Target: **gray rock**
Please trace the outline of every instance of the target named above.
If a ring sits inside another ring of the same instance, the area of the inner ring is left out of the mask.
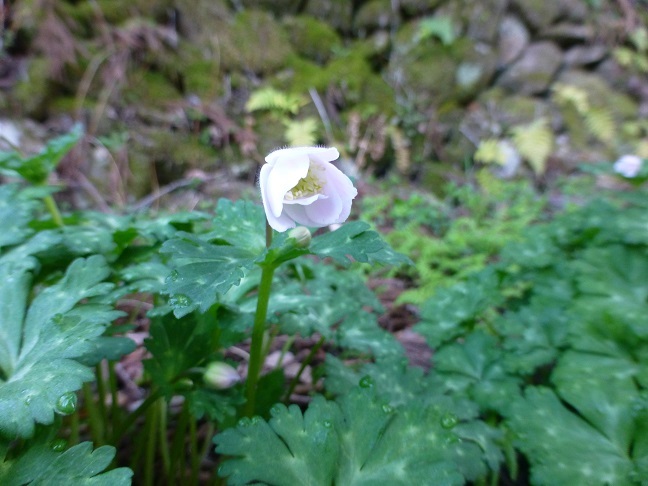
[[[549,27],[541,32],[541,38],[552,40],[561,45],[572,45],[576,43],[586,43],[591,41],[595,35],[594,29],[591,25],[577,24],[562,22]]]
[[[498,54],[497,67],[500,68],[507,66],[518,58],[529,44],[530,36],[529,32],[525,25],[517,16],[507,15],[502,21],[499,26],[499,35],[497,49]]]
[[[395,21],[396,17],[392,9],[392,4],[391,0],[372,0],[362,5],[355,17],[354,22],[355,29],[364,32],[371,32],[377,29],[384,29],[388,27]]]
[[[523,18],[534,31],[540,31],[551,25],[560,18],[563,9],[559,1],[552,0],[512,0],[512,4],[514,8]]]
[[[539,94],[545,92],[549,87],[562,62],[562,53],[554,43],[546,41],[532,44],[525,50],[521,57],[506,70],[498,79],[496,84],[512,92],[519,94]]]
[[[467,35],[472,39],[479,42],[494,43],[498,34],[498,27],[506,10],[508,4],[508,0],[482,0],[473,4],[467,15],[468,28],[467,29]]]
[[[307,3],[303,13],[314,17],[327,23],[340,31],[348,32],[351,30],[353,18],[353,2],[346,0],[321,0],[317,1],[311,1]]]
[[[608,47],[602,44],[589,44],[587,45],[577,45],[569,49],[564,56],[564,62],[566,66],[573,67],[588,66],[600,62],[608,55],[609,51]]]
[[[585,1],[581,0],[557,0],[557,2],[560,6],[561,13],[561,17],[568,21],[577,22],[581,22],[585,21],[588,13],[588,9]]]

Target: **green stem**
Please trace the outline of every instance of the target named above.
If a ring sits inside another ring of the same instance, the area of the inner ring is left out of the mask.
[[[105,444],[104,437],[104,433],[102,417],[94,401],[94,397],[90,385],[86,383],[83,385],[84,403],[88,416],[91,433],[95,447],[98,447]]]
[[[303,362],[302,362],[297,374],[291,381],[283,401],[288,401],[290,397],[299,381],[300,377],[304,370],[310,363],[315,355],[323,345],[325,340],[324,336],[322,336],[311,350],[309,354]]]
[[[71,445],[75,445],[79,443],[80,433],[79,434],[80,422],[80,414],[77,408],[70,417],[70,427],[69,442]]]
[[[106,407],[106,385],[103,373],[102,367],[102,363],[99,363],[95,368],[96,374],[96,378],[97,394],[98,398],[97,403],[97,410],[102,420],[102,424],[104,424],[104,427],[108,427],[110,423],[108,419]],[[107,438],[110,436],[107,430],[105,434]]]
[[[197,452],[198,447],[197,432],[197,425],[196,420],[192,417],[189,424],[190,434],[190,445],[191,475],[189,485],[198,485],[198,479],[200,463]]]
[[[125,434],[136,421],[142,415],[149,409],[151,405],[155,403],[162,395],[161,391],[158,391],[151,393],[137,409],[128,415],[121,427],[120,435],[116,437],[115,444],[118,444],[124,436]]]
[[[168,411],[166,401],[162,399],[158,400],[159,412],[159,420],[158,425],[160,445],[160,452],[162,459],[163,469],[167,478],[171,468],[170,462],[171,464],[167,434],[168,418]]]
[[[156,434],[158,422],[158,408],[151,407],[147,419],[149,420],[148,437],[146,445],[144,472],[144,484],[147,486],[153,486],[154,482],[154,468],[155,458],[156,438]]]
[[[55,224],[59,227],[64,227],[65,225],[56,203],[51,194],[49,194],[44,197],[44,202],[47,208],[50,213]]]
[[[261,280],[258,293],[258,299],[252,333],[251,341],[250,358],[248,370],[246,397],[247,401],[245,409],[245,416],[254,416],[256,400],[257,385],[262,364],[263,354],[262,352],[267,312],[271,288],[271,285],[275,267],[271,265],[263,267],[262,272]]]
[[[171,447],[171,470],[168,476],[168,479],[171,484],[175,484],[177,477],[177,469],[178,463],[182,468],[185,450],[186,440],[186,433],[190,417],[188,402],[185,399],[175,429],[174,436]],[[184,479],[184,471],[181,471],[181,483]]]
[[[262,266],[262,273],[259,287],[257,304],[251,339],[250,359],[248,369],[248,374],[246,386],[246,398],[245,415],[249,417],[253,416],[255,412],[257,386],[263,359],[263,345],[264,335],[266,328],[266,320],[273,276],[276,267],[272,264]],[[272,242],[272,229],[266,221],[266,246],[269,248]]]
[[[121,430],[120,422],[121,420],[121,412],[119,408],[119,402],[117,378],[115,371],[115,363],[108,362],[109,384],[111,399],[111,414],[110,416],[112,428],[112,433],[111,437],[113,445],[118,430]]]

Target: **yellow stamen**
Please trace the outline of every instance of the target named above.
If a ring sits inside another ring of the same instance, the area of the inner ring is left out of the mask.
[[[285,200],[291,200],[308,197],[321,193],[323,186],[322,182],[313,169],[313,165],[310,164],[306,177],[300,179],[296,185],[285,195]]]

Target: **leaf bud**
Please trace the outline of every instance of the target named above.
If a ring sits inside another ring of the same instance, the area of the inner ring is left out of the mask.
[[[232,387],[241,380],[241,378],[235,369],[231,366],[223,362],[211,362],[206,368],[203,377],[205,384],[209,387],[215,389],[226,389]]]
[[[306,248],[310,245],[311,241],[311,234],[307,227],[299,226],[290,231],[288,237],[294,241],[294,245],[299,248]]]

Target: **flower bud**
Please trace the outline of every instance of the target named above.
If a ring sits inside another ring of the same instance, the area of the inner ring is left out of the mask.
[[[311,233],[307,228],[302,226],[298,226],[290,231],[288,235],[290,239],[294,240],[294,245],[299,248],[306,248],[310,245],[311,241]]]
[[[211,362],[206,368],[203,377],[205,384],[209,387],[215,389],[224,389],[229,388],[239,382],[241,378],[235,369],[229,365],[223,362]]]

